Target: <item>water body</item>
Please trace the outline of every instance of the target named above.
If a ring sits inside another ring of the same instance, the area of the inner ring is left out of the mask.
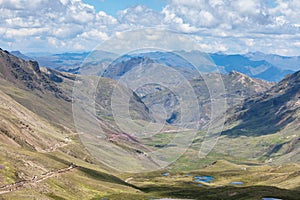
[[[283,200],[281,199],[269,197],[267,198],[262,198],[262,200]]]
[[[163,173],[162,176],[166,176],[164,177],[171,175],[168,173]]]
[[[229,184],[234,185],[243,185],[244,183],[245,182],[241,182],[237,181],[238,182],[232,182]]]
[[[202,182],[209,183],[215,179],[211,176],[194,176],[195,182]]]

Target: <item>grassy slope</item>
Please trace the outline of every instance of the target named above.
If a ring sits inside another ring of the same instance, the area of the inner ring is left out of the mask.
[[[12,82],[13,77],[9,76],[0,77],[0,88],[1,94],[0,103],[1,107],[0,112],[0,150],[0,163],[1,167],[0,172],[0,184],[1,186],[24,180],[30,180],[34,177],[50,171],[68,167],[71,163],[75,163],[80,167],[69,173],[64,174],[60,177],[54,177],[33,185],[27,186],[21,190],[1,195],[0,196],[6,199],[30,199],[34,196],[38,198],[50,198],[59,199],[59,197],[67,199],[76,199],[80,196],[84,199],[89,199],[112,193],[118,193],[122,192],[135,193],[136,189],[132,187],[116,177],[116,172],[102,164],[94,165],[88,163],[95,162],[81,143],[78,135],[74,131],[71,108],[71,103],[62,98],[59,98],[53,93],[44,88],[34,89],[29,89],[22,86],[23,82],[18,79]],[[34,78],[31,84],[40,87],[40,81],[43,82],[46,76],[42,74],[43,73],[48,73],[47,69],[41,69],[42,73],[38,75],[30,69],[31,65],[10,56],[10,59],[17,63],[16,67],[23,66],[28,71],[28,77],[25,79],[32,80],[29,76]],[[72,89],[72,76],[59,74],[63,80],[63,83],[57,83],[55,87],[59,87],[66,94],[70,96]],[[2,74],[9,74],[9,65],[1,63]]]
[[[91,161],[88,153],[80,143],[78,136],[68,129],[63,129],[48,122],[24,107],[2,92],[0,100],[1,104],[0,114],[1,118],[0,149],[0,186],[5,185],[24,180],[30,180],[35,176],[39,176],[44,173],[55,170],[68,167],[72,163],[76,163],[79,167],[72,171],[57,177],[54,177],[41,182],[27,186],[21,190],[1,195],[1,198],[8,199],[30,199],[34,198],[73,199],[78,199],[78,197],[85,199],[90,199],[116,193],[137,193],[136,189],[115,176],[117,173],[105,166],[100,164],[96,165],[91,164],[85,161]]]
[[[154,194],[167,197],[180,198],[205,199],[260,199],[263,197],[274,197],[285,199],[297,199],[297,197],[300,193],[296,186],[300,184],[299,170],[299,166],[294,164],[280,167],[274,167],[262,165],[239,165],[230,163],[226,161],[218,161],[200,170],[188,172],[180,171],[182,172],[170,172],[170,176],[165,177],[161,174],[167,171],[165,170],[158,172],[128,176],[131,177],[130,182],[142,188],[142,190],[150,192],[154,195]],[[213,176],[214,180],[210,183],[200,183],[204,186],[198,186],[199,183],[194,182],[194,176],[201,175]],[[229,183],[239,181],[245,182],[243,186],[233,186]]]

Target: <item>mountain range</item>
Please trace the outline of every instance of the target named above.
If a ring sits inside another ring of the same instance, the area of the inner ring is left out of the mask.
[[[87,68],[90,72],[99,73],[97,74],[103,73],[102,69],[106,69],[114,60],[114,65],[117,62],[135,62],[134,59],[143,58],[151,59],[158,63],[164,64],[168,66],[172,65],[178,69],[186,70],[191,68],[196,69],[201,66],[194,66],[188,61],[203,56],[203,52],[198,51],[184,52],[186,51],[164,52],[159,52],[137,53],[130,55],[124,55],[120,57],[114,53],[96,50],[91,52],[54,54],[48,53],[38,54],[40,53],[29,53],[25,55],[18,51],[10,52],[14,55],[27,60],[36,60],[43,66],[45,66],[62,71],[74,73],[83,73]],[[277,82],[283,79],[286,75],[297,71],[300,69],[299,62],[299,56],[289,57],[270,54],[264,54],[259,52],[243,54],[229,55],[221,53],[210,53],[206,54],[218,68],[221,73],[229,73],[233,70],[247,75],[253,78],[257,78],[273,82]]]
[[[7,199],[148,199],[170,198],[199,199],[260,199],[264,198],[297,199],[300,194],[299,144],[300,90],[300,71],[291,74],[293,68],[279,68],[265,60],[254,60],[255,55],[231,55],[215,54],[209,55],[224,74],[219,74],[206,68],[200,68],[205,71],[200,76],[193,73],[195,67],[174,52],[170,53],[154,52],[125,56],[113,62],[114,54],[100,51],[92,54],[83,67],[83,71],[76,69],[87,53],[58,55],[54,60],[44,58],[50,64],[59,60],[64,64],[49,67],[41,67],[39,62],[33,61],[17,52],[10,53],[1,49],[0,54],[0,189],[0,198]],[[167,153],[182,151],[180,144],[173,143],[174,135],[178,135],[183,142],[192,130],[180,127],[181,106],[180,97],[185,91],[178,90],[176,94],[166,87],[155,84],[148,84],[143,87],[132,89],[118,84],[119,79],[136,66],[146,66],[154,63],[166,66],[182,74],[196,96],[190,103],[199,107],[199,115],[190,117],[188,122],[203,124],[182,156],[165,168],[152,171],[146,170],[156,168],[161,158],[154,157],[150,152],[159,151]],[[116,88],[128,96],[129,111],[133,122],[147,128],[147,124],[159,125],[157,119],[163,119],[166,126],[154,135],[146,136],[139,132],[135,135],[122,129],[115,118],[112,108],[112,97]],[[206,136],[207,124],[218,125],[225,118],[224,129],[212,151],[204,158],[198,158],[199,150]],[[220,109],[218,116],[211,121],[212,102],[226,99],[225,109]],[[197,182],[197,176],[209,176],[213,178],[212,182]],[[197,56],[199,52],[180,52],[185,58]],[[83,97],[86,93],[95,97],[95,105],[89,105],[90,99]],[[76,103],[79,103],[80,117],[76,118]],[[84,84],[76,90],[78,96],[74,95],[74,86],[78,84]],[[272,71],[269,77],[265,76],[267,70]],[[221,81],[225,90],[219,90]],[[123,172],[117,167],[118,163],[123,168]],[[138,169],[145,172],[133,173]],[[243,185],[234,186],[237,181]],[[207,84],[215,86],[210,89]]]

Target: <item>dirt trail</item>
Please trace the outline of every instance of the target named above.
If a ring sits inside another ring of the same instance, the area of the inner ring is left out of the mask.
[[[72,164],[67,168],[59,169],[54,171],[50,171],[42,174],[43,175],[38,176],[34,176],[33,178],[29,180],[25,180],[17,182],[7,185],[0,187],[0,195],[3,194],[4,194],[19,190],[23,188],[28,185],[32,184],[39,183],[49,178],[57,176],[68,172],[77,167],[77,166]]]

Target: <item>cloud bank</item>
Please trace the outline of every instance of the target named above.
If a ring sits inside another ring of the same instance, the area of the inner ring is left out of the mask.
[[[90,50],[111,36],[119,32],[146,27],[163,27],[189,35],[199,42],[204,51],[212,52],[223,51],[230,53],[238,53],[252,51],[260,51],[285,55],[300,55],[300,11],[300,1],[296,0],[177,0],[170,1],[159,13],[143,5],[128,8],[117,13],[116,17],[108,15],[104,11],[96,12],[93,7],[78,0],[0,0],[0,47],[10,49],[18,49],[24,51],[52,51],[57,52],[83,50]]]

